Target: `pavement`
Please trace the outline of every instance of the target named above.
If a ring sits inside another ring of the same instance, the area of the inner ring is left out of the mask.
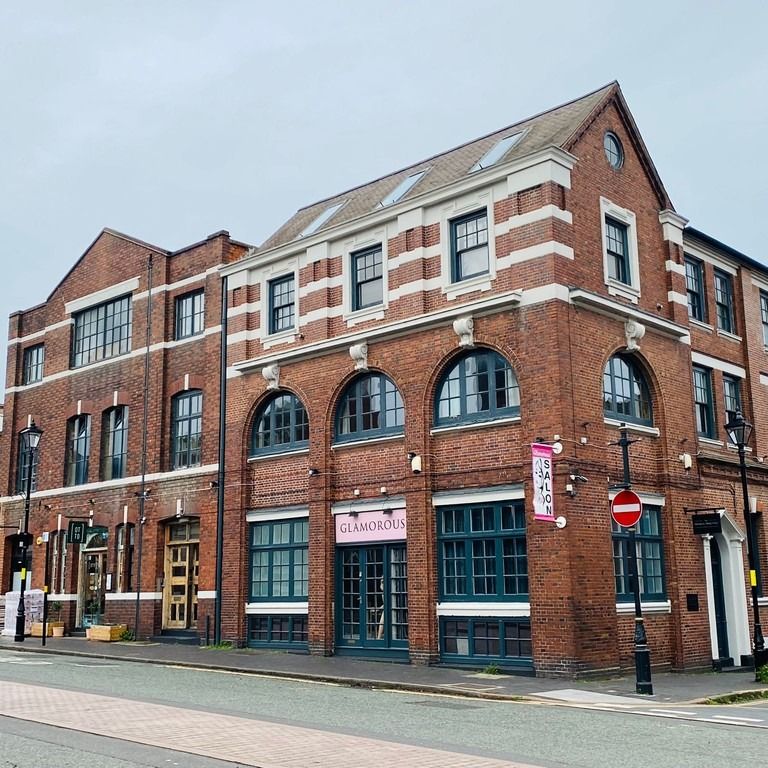
[[[178,644],[143,642],[99,642],[77,637],[48,638],[43,648],[39,638],[26,638],[25,643],[15,643],[11,637],[0,637],[0,651],[15,651],[106,659],[124,662],[138,662],[332,683],[347,686],[466,696],[495,700],[528,699],[588,706],[615,705],[620,707],[677,703],[704,703],[707,699],[738,693],[768,690],[768,685],[754,682],[754,670],[675,672],[653,672],[653,696],[635,694],[635,675],[587,680],[553,679],[509,674],[493,675],[474,670],[443,666],[420,666],[403,663],[364,660],[345,656],[322,657],[290,652],[249,649],[218,649]]]

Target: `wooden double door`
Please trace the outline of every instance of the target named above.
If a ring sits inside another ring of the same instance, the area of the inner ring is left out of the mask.
[[[197,626],[198,608],[199,548],[199,524],[188,523],[175,523],[169,526],[165,550],[165,571],[163,605],[163,629],[174,630],[185,630]]]

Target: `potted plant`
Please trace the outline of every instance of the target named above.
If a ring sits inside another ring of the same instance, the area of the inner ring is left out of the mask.
[[[49,604],[49,612],[51,619],[49,619],[48,625],[51,629],[53,637],[64,637],[64,623],[61,618],[61,614],[63,609],[63,603],[59,601],[54,601]]]

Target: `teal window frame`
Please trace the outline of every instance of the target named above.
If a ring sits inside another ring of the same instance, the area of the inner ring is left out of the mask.
[[[23,435],[19,433],[18,440],[18,453],[17,484],[16,493],[26,494],[27,468],[29,452],[31,451],[32,455],[32,466],[31,491],[34,492],[37,490],[40,455],[39,449],[25,449],[25,440]]]
[[[205,325],[205,293],[203,288],[178,296],[175,300],[175,339],[179,340],[192,337],[203,333]]]
[[[701,437],[712,439],[716,438],[716,427],[714,410],[712,380],[712,373],[710,369],[699,366],[693,366],[693,391],[697,434]]]
[[[723,388],[725,416],[725,425],[735,419],[737,413],[742,411],[741,396],[741,382],[740,378],[725,374],[723,376]],[[726,432],[728,436],[728,441],[731,442],[731,436]]]
[[[108,480],[125,478],[128,452],[128,419],[129,411],[128,406],[119,405],[104,411],[102,415],[101,473],[101,480]]]
[[[291,392],[283,391],[276,394],[260,407],[254,419],[251,433],[250,452],[251,456],[281,453],[306,448],[309,444],[309,422],[306,410],[300,399]]]
[[[529,617],[504,618],[491,616],[479,617],[452,616],[440,618],[440,649],[441,659],[446,662],[472,664],[496,662],[505,666],[532,667],[533,660],[531,622]],[[497,646],[493,654],[494,641]],[[495,624],[496,632],[491,629]]]
[[[685,269],[688,310],[689,317],[700,322],[706,322],[707,314],[706,299],[704,277],[704,267],[703,262],[686,254],[684,259]]]
[[[622,144],[618,137],[611,131],[607,131],[604,135],[604,140],[603,145],[606,158],[609,164],[614,170],[618,170],[622,167],[624,160],[624,153]]]
[[[351,254],[352,290],[352,310],[357,311],[383,304],[383,250],[380,244],[373,247],[358,251]],[[375,289],[378,284],[377,297],[364,300],[364,294],[371,289]]]
[[[759,299],[760,301],[760,308],[762,328],[762,335],[764,347],[768,350],[768,292],[761,290]]]
[[[450,220],[451,264],[452,282],[456,283],[486,275],[490,273],[490,219],[487,208]],[[465,257],[469,257],[475,252],[479,253],[485,250],[485,267],[481,269],[474,269],[470,272],[468,263],[465,267]]]
[[[608,262],[608,278],[626,285],[631,285],[632,277],[630,267],[628,225],[621,222],[609,216],[605,216],[605,244]]]
[[[454,506],[441,506],[437,508],[438,564],[440,600],[448,602],[487,601],[527,602],[529,595],[525,509],[523,500],[508,501]]]
[[[91,416],[87,414],[82,414],[70,418],[67,422],[64,482],[65,487],[71,487],[88,483],[89,460],[91,436]]]
[[[434,417],[436,426],[446,426],[487,421],[520,416],[520,388],[512,366],[502,355],[492,350],[476,350],[464,355],[454,362],[441,376],[436,391]],[[468,372],[468,367],[475,369]]]
[[[277,601],[284,602],[306,602],[308,598],[308,554],[309,524],[308,517],[251,522],[249,526],[249,565],[248,586],[249,602]],[[264,589],[255,585],[265,585]],[[276,580],[275,575],[283,577]]]
[[[405,412],[402,397],[394,382],[383,373],[371,372],[358,377],[349,384],[340,398],[336,413],[335,426],[335,442],[339,443],[363,439],[371,439],[404,433]]]
[[[308,614],[253,614],[248,616],[248,631],[247,642],[249,647],[296,648],[306,648],[308,644]]]
[[[638,574],[641,600],[650,602],[667,600],[661,506],[643,504],[643,511],[635,534]],[[621,527],[612,520],[611,525],[613,548],[614,574],[617,602],[624,603],[634,602],[634,597],[629,568],[629,529]]]
[[[269,335],[289,331],[295,329],[296,315],[295,275],[291,273],[269,281],[268,285],[269,303]]]
[[[38,344],[25,348],[23,355],[23,363],[22,384],[27,385],[42,381],[44,374],[45,349],[44,344]]]
[[[175,395],[172,399],[171,469],[180,469],[201,466],[202,462],[202,390],[190,390]]]
[[[717,324],[718,329],[728,333],[735,333],[736,329],[735,323],[734,310],[733,277],[727,273],[715,268],[714,273],[715,293]]]
[[[653,410],[650,392],[644,372],[635,359],[630,355],[617,354],[611,357],[606,363],[603,374],[603,388],[604,416],[624,422],[648,426],[653,425]],[[621,408],[620,403],[625,404]]]

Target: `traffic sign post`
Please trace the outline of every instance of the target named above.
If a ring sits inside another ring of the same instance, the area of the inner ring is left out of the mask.
[[[634,597],[635,617],[634,650],[636,673],[636,692],[640,694],[653,695],[651,674],[650,651],[647,642],[647,637],[643,620],[637,562],[636,529],[642,515],[642,503],[638,495],[630,490],[629,445],[634,441],[629,439],[626,427],[623,423],[620,432],[621,437],[617,443],[622,449],[623,471],[623,490],[616,494],[611,505],[611,516],[618,525],[628,529],[628,557],[629,575]]]

